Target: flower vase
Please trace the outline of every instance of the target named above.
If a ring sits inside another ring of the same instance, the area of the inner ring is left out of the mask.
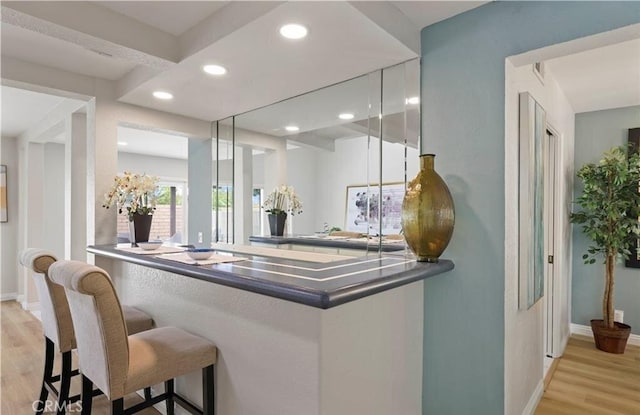
[[[135,213],[134,212],[132,220],[129,221],[129,229],[130,239],[132,246],[136,246],[137,242],[148,242],[151,228],[151,226],[153,215],[143,215]]]
[[[284,231],[287,214],[286,212],[281,212],[273,214],[273,213],[268,214],[268,218],[269,222],[271,236],[284,236]]]
[[[437,262],[439,257],[447,246],[451,238],[454,226],[454,206],[452,197],[446,184],[434,169],[435,154],[420,155],[421,163],[421,168],[417,175],[408,185],[402,205],[402,227],[406,243],[416,256],[418,261],[425,262]]]

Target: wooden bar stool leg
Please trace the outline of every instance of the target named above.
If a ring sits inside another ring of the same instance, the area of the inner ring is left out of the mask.
[[[215,411],[214,378],[214,365],[210,365],[202,369],[203,379],[203,415],[214,415]]]
[[[62,354],[62,369],[60,377],[60,390],[58,398],[58,408],[57,415],[64,415],[67,411],[69,403],[69,395],[71,379],[72,365],[72,355],[71,351],[67,351]]]
[[[93,390],[93,384],[91,380],[83,375],[82,376],[82,387],[81,398],[82,410],[81,415],[91,415],[92,406]]]
[[[51,380],[53,368],[55,355],[54,344],[49,338],[45,336],[45,358],[43,376],[41,390],[37,407],[36,414],[42,414],[44,410],[47,397],[48,397],[48,390],[46,386],[47,381]]]

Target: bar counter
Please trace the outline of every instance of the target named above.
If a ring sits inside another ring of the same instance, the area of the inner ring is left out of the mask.
[[[437,263],[420,263],[409,257],[396,255],[371,255],[344,259],[327,263],[296,260],[264,255],[269,250],[257,250],[247,246],[245,252],[240,252],[233,245],[225,246],[220,244],[215,247],[217,251],[247,258],[243,261],[202,266],[184,264],[169,260],[157,258],[152,255],[141,255],[120,250],[112,245],[90,246],[88,252],[105,257],[124,261],[244,290],[323,309],[333,307],[451,270],[454,266],[450,260],[442,260]],[[314,258],[313,254],[301,254],[301,258]],[[286,255],[274,251],[273,255]]]
[[[355,415],[422,414],[422,370],[424,319],[424,280],[453,268],[451,261],[442,260],[437,264],[418,263],[405,255],[371,255],[351,258],[340,256],[247,246],[216,246],[220,253],[247,258],[242,261],[210,265],[190,265],[146,255],[126,252],[111,246],[90,246],[87,250],[95,255],[95,263],[109,272],[122,303],[137,307],[152,316],[157,326],[175,326],[210,340],[218,346],[218,360],[216,364],[216,413],[227,415]],[[201,381],[199,372],[178,378],[175,389],[196,404],[201,404]],[[162,384],[153,388],[162,391]]]

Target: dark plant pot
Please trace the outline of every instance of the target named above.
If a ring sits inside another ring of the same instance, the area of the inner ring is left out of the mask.
[[[133,214],[133,221],[129,221],[130,242],[135,245],[139,242],[147,242],[149,239],[153,215],[147,215]]]
[[[619,354],[623,354],[629,337],[631,332],[631,326],[618,322],[614,322],[615,328],[611,329],[607,327],[603,320],[599,319],[590,320],[592,329],[594,336],[595,343],[597,349],[610,353]]]
[[[282,213],[272,214],[268,214],[268,218],[269,222],[271,236],[284,236],[284,229],[287,216],[287,213],[283,212]]]

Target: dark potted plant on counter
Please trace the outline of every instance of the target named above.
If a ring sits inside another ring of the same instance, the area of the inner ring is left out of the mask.
[[[154,176],[149,176],[145,174],[137,174],[125,171],[123,175],[118,175],[114,177],[114,182],[110,190],[105,196],[103,207],[107,209],[114,204],[118,210],[118,214],[122,214],[126,211],[129,221],[130,243],[135,246],[137,242],[148,242],[152,220],[152,216],[156,208],[157,190],[157,186],[158,178]]]
[[[273,190],[267,197],[264,202],[263,207],[268,215],[271,236],[283,236],[285,223],[288,212],[292,215],[302,213],[302,205],[293,187],[285,185],[281,185]]]
[[[640,196],[638,189],[640,178],[640,157],[637,153],[627,152],[625,147],[614,147],[605,153],[602,160],[597,164],[589,163],[580,168],[577,175],[584,185],[583,193],[575,200],[580,210],[571,214],[571,222],[582,225],[582,230],[592,243],[583,257],[585,264],[595,264],[598,258],[604,258],[604,292],[602,304],[603,320],[590,320],[597,348],[610,353],[623,353],[631,330],[630,326],[614,321],[614,278],[616,263],[622,258],[626,259],[632,254],[630,248],[640,234],[640,225],[638,221],[640,213]]]

